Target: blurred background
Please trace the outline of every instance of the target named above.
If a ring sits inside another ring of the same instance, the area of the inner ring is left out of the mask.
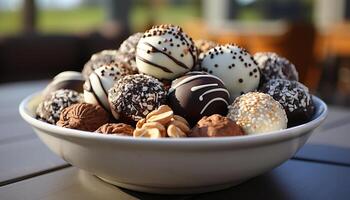
[[[246,48],[252,53],[259,51],[273,51],[287,58],[295,64],[298,70],[301,81],[310,88],[313,92],[332,104],[350,106],[350,0],[173,0],[100,0],[0,0],[0,84],[19,81],[43,79],[49,79],[59,72],[66,70],[75,70],[80,71],[93,53],[106,49],[117,49],[122,41],[134,32],[141,32],[155,24],[169,23],[182,26],[186,32],[195,39],[207,39],[222,43],[236,43]]]

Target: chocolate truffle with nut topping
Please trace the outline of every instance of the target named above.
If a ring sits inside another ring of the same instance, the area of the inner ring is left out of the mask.
[[[307,87],[300,83],[296,81],[292,81],[281,79],[272,79],[262,86],[261,91],[270,95],[283,106],[286,112],[289,121],[288,125],[292,126],[304,123],[308,121],[312,118],[315,109],[311,95],[310,95]]]
[[[146,117],[147,114],[156,109],[161,105],[165,103],[166,99],[166,92],[164,88],[162,83],[156,79],[150,76],[141,74],[136,74],[134,75],[128,75],[117,81],[113,87],[109,90],[108,97],[113,116],[118,120],[128,123],[134,124],[139,120]]]

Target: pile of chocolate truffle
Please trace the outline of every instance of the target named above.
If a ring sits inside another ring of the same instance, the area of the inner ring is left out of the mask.
[[[69,71],[62,72],[55,77],[42,93],[43,100],[38,106],[36,111],[37,119],[63,127],[93,132],[93,134],[109,134],[123,136],[157,138],[241,136],[240,135],[260,134],[283,129],[310,121],[314,112],[314,107],[312,98],[306,86],[298,82],[298,74],[293,64],[285,58],[271,52],[260,52],[252,55],[241,47],[234,44],[218,44],[214,42],[205,40],[193,40],[180,27],[172,25],[162,25],[153,27],[143,33],[137,33],[132,35],[121,44],[118,50],[107,50],[94,54],[84,67],[82,73]]]

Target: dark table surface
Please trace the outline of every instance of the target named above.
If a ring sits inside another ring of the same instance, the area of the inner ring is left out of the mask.
[[[26,96],[43,88],[47,82],[43,81],[10,84],[0,85],[0,199],[87,199],[235,199],[286,199],[350,199],[350,110],[346,108],[330,106],[328,119],[316,130],[307,143],[293,158],[267,173],[252,179],[235,187],[215,192],[193,195],[162,195],[141,193],[120,188],[106,183],[88,173],[71,166],[51,152],[37,137],[31,127],[22,120],[18,113],[19,102]]]

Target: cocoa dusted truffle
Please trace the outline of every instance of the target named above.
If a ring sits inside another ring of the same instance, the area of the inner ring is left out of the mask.
[[[80,72],[72,71],[65,71],[56,75],[53,79],[47,86],[43,92],[42,94],[45,98],[46,97],[51,94],[51,93],[60,89],[68,89],[76,91],[80,93],[84,92],[83,91],[83,85],[85,81],[85,80],[81,73]]]
[[[95,131],[96,133],[107,134],[123,136],[133,136],[133,134],[134,128],[131,126],[127,124],[121,123],[108,123],[101,126]]]
[[[289,121],[288,125],[292,126],[307,122],[312,118],[315,109],[312,98],[307,87],[300,83],[296,81],[292,81],[281,79],[272,79],[262,86],[261,91],[266,93],[270,95],[283,106],[286,112]]]
[[[236,45],[230,44],[221,45],[211,49],[205,54],[202,62],[201,67],[210,74],[217,76],[222,79],[231,95],[231,100],[240,95],[248,92],[256,90],[259,84],[260,78],[260,73],[257,65],[255,61],[251,55],[244,49]]]
[[[103,107],[106,111],[110,111],[108,99],[108,91],[114,84],[118,80],[126,75],[132,74],[132,71],[130,69],[126,68],[122,65],[104,65],[97,69],[92,73],[91,73],[89,77],[86,81],[84,85],[84,99],[86,103],[97,104]]]
[[[228,118],[217,114],[215,114],[208,117],[206,116],[201,119],[192,130],[190,134],[190,137],[214,137],[233,136],[239,136],[244,135],[243,131],[235,122]]]
[[[78,103],[70,106],[64,109],[61,113],[59,120],[56,124],[58,126],[68,128],[81,130],[86,131],[94,131],[100,127],[102,125],[108,122],[109,120],[109,114],[101,107],[102,106],[85,103]]]
[[[173,81],[171,86],[168,92],[168,100],[169,106],[173,109],[174,113],[184,117],[192,125],[193,125],[204,116],[208,116],[213,114],[217,114],[226,115],[227,111],[227,107],[229,103],[229,93],[221,79],[213,75],[211,75],[205,72],[190,72],[185,75]]]
[[[229,106],[228,117],[234,121],[243,128],[244,132],[249,135],[254,134],[259,134],[274,131],[281,130],[287,128],[287,124],[288,120],[285,112],[283,108],[280,103],[276,101],[269,95],[264,93],[256,92],[250,92],[236,98],[232,105]]]
[[[134,124],[134,123],[143,118],[150,112],[156,109],[161,105],[165,103],[166,99],[166,92],[164,88],[162,83],[156,79],[150,76],[141,74],[137,74],[133,75],[128,75],[117,81],[113,87],[109,90],[108,97],[113,116],[118,120],[125,121],[125,122]]]
[[[61,89],[56,91],[55,91],[48,95],[44,101],[39,104],[36,110],[36,115],[37,119],[47,122],[51,124],[55,124],[58,120],[63,109],[73,104],[83,102],[83,96],[82,94],[72,90],[65,89]]]
[[[262,78],[262,83],[266,83],[268,81],[272,79],[282,79],[293,80],[298,81],[298,74],[294,65],[290,61],[285,58],[280,56],[275,53],[267,52],[259,52],[254,55],[254,58],[257,62],[260,69],[261,74]]]
[[[136,59],[138,70],[142,73],[150,75],[160,79],[164,79],[171,80],[191,70],[195,65],[197,58],[197,51],[192,39],[187,34],[183,32],[182,28],[172,25],[161,25],[152,27],[152,29],[146,31],[140,40],[137,46]]]

